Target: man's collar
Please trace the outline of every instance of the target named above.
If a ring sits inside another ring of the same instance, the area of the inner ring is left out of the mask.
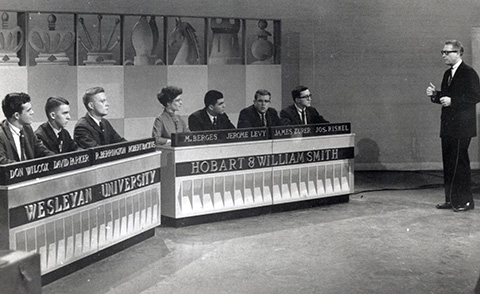
[[[296,108],[298,112],[302,112],[303,111],[307,108],[305,106],[302,110],[300,107],[299,108],[295,102],[294,105]]]
[[[462,59],[461,59],[451,67],[453,69],[451,70],[456,70],[460,65],[462,63]]]
[[[87,113],[95,122],[99,127],[100,125],[101,120],[99,120],[90,114],[90,112],[87,112]]]
[[[48,123],[54,132],[57,136],[58,138],[58,136],[61,131],[61,129],[59,130],[54,127],[49,120]]]
[[[11,131],[18,136],[20,136],[20,133],[21,129],[11,123],[7,120],[8,125]]]

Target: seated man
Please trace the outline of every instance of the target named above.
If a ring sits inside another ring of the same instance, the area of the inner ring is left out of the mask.
[[[84,117],[80,118],[75,127],[74,132],[74,138],[77,144],[82,148],[86,148],[115,143],[126,141],[124,138],[117,133],[109,122],[104,118],[102,118],[108,114],[109,105],[107,101],[107,97],[103,88],[99,87],[96,87],[87,89],[83,96],[83,102],[87,110],[87,113]]]
[[[44,146],[41,140],[38,139],[31,127],[33,111],[30,101],[31,99],[29,95],[25,93],[11,93],[6,95],[2,102],[2,109],[6,119],[2,122],[0,130],[0,164],[4,164],[36,158],[55,154]]]
[[[76,143],[71,137],[69,133],[65,128],[70,118],[70,108],[68,100],[62,97],[55,96],[47,99],[45,106],[45,111],[48,121],[40,125],[35,132],[38,137],[48,149],[56,153],[56,154],[74,151],[80,149]]]
[[[329,121],[325,120],[311,104],[312,96],[308,88],[304,86],[298,86],[292,90],[292,96],[294,103],[281,111],[280,116],[282,125],[299,125],[303,124],[305,125],[312,124],[325,123],[329,123]]]
[[[197,111],[190,115],[188,119],[189,129],[192,131],[200,131],[222,129],[235,129],[235,126],[231,122],[229,118],[225,112],[225,103],[223,95],[221,92],[214,90],[210,90],[205,94],[204,101],[205,107],[202,109]]]
[[[241,110],[237,126],[239,128],[244,128],[265,127],[276,126],[280,124],[280,120],[277,112],[273,107],[269,107],[271,100],[271,93],[267,90],[259,89],[261,90],[257,90],[254,96],[253,105],[250,106]]]

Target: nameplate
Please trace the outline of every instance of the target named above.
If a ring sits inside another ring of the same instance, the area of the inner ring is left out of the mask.
[[[304,164],[308,163],[330,161],[354,158],[354,147],[346,147],[344,148],[334,148],[282,153],[270,154],[261,154],[257,155],[227,158],[221,158],[204,160],[178,163],[176,165],[176,177],[190,176],[214,173],[227,172],[231,172],[251,169],[268,168],[291,165]]]
[[[295,138],[300,137],[321,136],[343,134],[351,134],[351,123],[333,123],[331,124],[322,124],[304,125],[288,126],[270,127],[270,133],[271,139]]]
[[[34,202],[9,209],[10,223],[10,228],[14,228],[22,225],[40,220],[66,212],[70,211],[107,199],[111,198],[161,182],[160,181],[160,169],[153,169],[123,177],[77,190],[66,192],[60,195],[53,196]]]
[[[90,149],[92,153],[92,164],[96,164],[103,163],[126,158],[156,151],[155,139],[151,138],[144,139],[131,141],[112,144],[95,147]]]
[[[189,146],[212,144],[228,143],[248,141],[268,140],[268,132],[266,128],[251,128],[249,129],[218,130],[216,131],[205,131],[185,133],[173,133],[171,139],[172,147]]]
[[[42,177],[49,175],[61,173],[68,171],[75,170],[81,168],[91,166],[90,157],[90,153],[87,149],[82,151],[78,151],[66,153],[19,162],[0,166],[0,185],[7,185]]]

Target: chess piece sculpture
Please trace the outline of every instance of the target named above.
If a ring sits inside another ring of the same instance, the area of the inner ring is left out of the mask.
[[[24,43],[24,33],[22,29],[18,26],[12,27],[14,28],[9,28],[9,16],[7,13],[3,13],[1,17],[2,23],[2,27],[0,30],[0,66],[18,66],[20,61],[16,53],[23,47]]]
[[[168,46],[171,47],[177,42],[181,42],[180,50],[179,49],[173,62],[173,65],[189,65],[200,64],[200,55],[199,46],[196,35],[195,30],[188,22],[183,22],[180,18],[176,18],[176,25],[169,38]]]
[[[239,43],[238,34],[240,27],[240,20],[236,19],[231,23],[229,19],[224,18],[219,21],[214,17],[211,21],[211,28],[213,33],[211,51],[209,58],[209,64],[242,64],[242,57]]]
[[[79,37],[79,42],[84,48],[87,52],[87,59],[83,61],[85,65],[112,65],[116,63],[116,60],[113,59],[113,50],[120,40],[120,35],[116,39],[112,44],[116,29],[120,22],[118,18],[115,20],[115,24],[106,43],[102,41],[104,41],[102,37],[102,15],[97,16],[98,21],[97,32],[97,40],[98,41],[94,42],[88,30],[85,25],[85,22],[83,18],[79,18],[79,22],[86,36],[86,40],[85,41]]]
[[[251,47],[251,51],[252,55],[257,60],[252,64],[272,64],[272,57],[274,53],[274,47],[273,43],[268,40],[268,37],[273,35],[271,33],[265,30],[269,24],[264,20],[259,20],[258,23],[259,30],[257,32],[257,39],[252,43]]]
[[[47,18],[48,26],[48,30],[44,30],[39,28],[33,28],[30,32],[28,38],[29,44],[35,51],[39,53],[35,60],[38,65],[49,64],[61,64],[68,65],[69,59],[66,52],[74,43],[74,34],[72,31],[56,30],[56,23],[57,19],[55,15],[51,14]]]

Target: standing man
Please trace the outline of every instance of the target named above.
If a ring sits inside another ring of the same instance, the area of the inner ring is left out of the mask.
[[[218,91],[214,90],[210,90],[205,94],[204,101],[205,107],[191,114],[188,118],[189,129],[192,131],[198,131],[228,129],[235,129],[235,126],[231,122],[228,116],[225,112],[225,100],[222,93]]]
[[[43,145],[42,141],[37,138],[31,127],[33,111],[30,103],[31,99],[29,95],[25,93],[8,93],[2,101],[2,109],[6,119],[2,123],[0,129],[0,164],[6,164],[56,154],[49,150]]]
[[[104,118],[108,113],[109,106],[105,92],[102,87],[92,87],[94,88],[87,89],[83,96],[83,102],[87,110],[87,113],[84,117],[80,118],[75,127],[74,132],[74,139],[81,148],[86,148],[115,143],[126,141],[124,138],[117,133],[107,119]]]
[[[480,102],[480,86],[479,77],[475,70],[461,61],[464,49],[461,43],[455,40],[445,42],[441,53],[446,65],[450,67],[444,74],[441,86],[441,90],[437,91],[436,87],[431,82],[426,91],[432,102],[442,105],[440,134],[442,147],[443,168],[444,172],[445,202],[435,205],[439,209],[452,209],[458,212],[474,209],[473,197],[471,191],[471,175],[468,148],[472,137],[476,137],[476,103]]]
[[[40,125],[35,132],[37,136],[47,148],[57,154],[74,151],[80,149],[73,139],[71,137],[69,133],[65,128],[70,118],[70,108],[68,100],[62,97],[55,96],[47,99],[45,106],[45,111],[48,121]]]
[[[323,123],[330,123],[324,117],[319,114],[317,110],[313,107],[311,105],[312,96],[308,88],[304,86],[298,86],[291,91],[293,102],[295,103],[281,110],[280,117],[283,125],[303,125]]]
[[[257,90],[254,96],[253,105],[250,106],[240,111],[237,127],[240,128],[246,128],[265,127],[276,126],[280,124],[280,119],[277,112],[274,108],[270,107],[271,99],[271,93],[267,90],[261,89]]]

